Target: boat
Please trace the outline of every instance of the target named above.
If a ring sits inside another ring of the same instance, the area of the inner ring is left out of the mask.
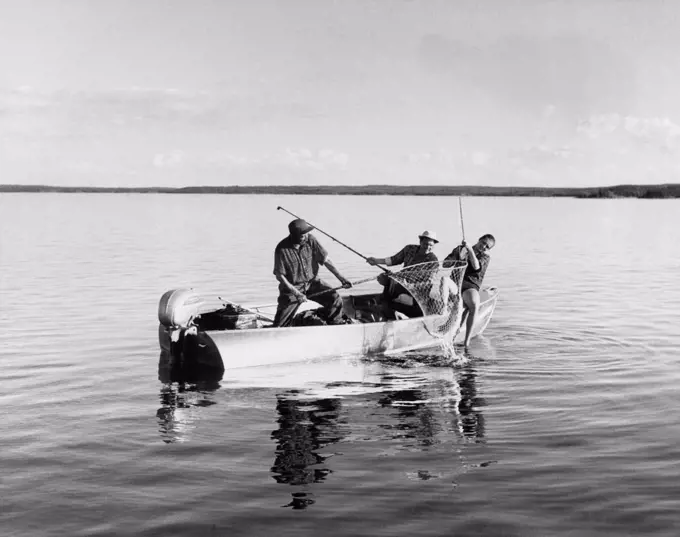
[[[440,347],[453,333],[442,334],[440,328],[449,316],[438,314],[410,317],[398,313],[396,319],[386,318],[381,307],[380,293],[352,294],[342,297],[347,324],[333,325],[324,324],[280,327],[272,326],[277,305],[245,306],[217,297],[201,295],[193,289],[182,288],[167,291],[161,298],[159,305],[159,339],[161,350],[193,360],[203,366],[221,370],[324,359],[350,355],[386,355]],[[498,299],[498,288],[486,287],[480,291],[481,305],[473,330],[473,337],[480,335],[490,322]],[[308,315],[319,304],[309,300],[298,311],[297,317]],[[466,329],[459,330],[461,323],[456,322],[454,343],[462,343]]]

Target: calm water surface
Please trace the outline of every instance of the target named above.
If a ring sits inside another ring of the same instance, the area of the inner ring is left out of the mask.
[[[491,231],[498,239],[485,282],[502,290],[497,310],[484,336],[473,340],[468,362],[451,368],[437,352],[371,360],[359,357],[242,370],[192,382],[176,383],[158,349],[156,307],[162,292],[185,285],[243,302],[273,303],[277,285],[272,275],[273,247],[285,234],[289,217],[275,207],[283,205],[366,255],[389,256],[427,228],[441,237],[436,253],[443,257],[461,238],[457,198],[47,194],[1,194],[0,199],[0,361],[3,365],[0,535],[60,536],[371,535],[505,535],[528,536],[634,535],[677,536],[680,526],[680,368],[677,349],[680,345],[680,243],[675,236],[680,223],[678,201],[464,198],[465,232],[469,240]],[[338,244],[317,233],[344,274],[355,281],[377,270]]]

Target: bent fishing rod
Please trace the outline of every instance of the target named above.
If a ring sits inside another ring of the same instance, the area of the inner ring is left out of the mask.
[[[343,246],[357,255],[361,257],[365,260],[368,260],[368,258],[362,254],[336,238],[332,236],[316,226],[305,219],[305,221],[317,230],[336,242]],[[280,206],[277,206],[277,210],[282,210],[287,213],[296,218],[302,218],[297,215]],[[374,265],[387,273],[391,273],[391,271],[385,267],[379,264]]]

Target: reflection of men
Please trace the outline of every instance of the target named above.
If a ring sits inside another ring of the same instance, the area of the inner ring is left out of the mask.
[[[441,431],[441,426],[435,418],[431,404],[425,403],[429,398],[427,393],[419,389],[404,389],[385,392],[380,398],[378,402],[383,407],[392,406],[396,407],[396,415],[401,423],[395,428],[396,432],[392,438],[405,439],[414,439],[422,446],[432,445],[436,436]]]
[[[484,400],[478,396],[476,386],[476,375],[473,369],[467,369],[462,372],[459,382],[461,398],[458,405],[458,409],[460,417],[460,423],[462,430],[462,434],[466,437],[478,440],[484,438],[485,432],[483,412],[478,408],[485,404]]]
[[[277,405],[279,429],[272,432],[272,437],[277,443],[275,461],[271,469],[274,479],[279,483],[297,485],[321,482],[332,472],[328,469],[316,467],[324,462],[327,457],[316,452],[320,448],[340,440],[341,436],[337,430],[337,422],[340,412],[340,401],[336,399],[326,399],[301,402],[297,400],[277,397]],[[314,406],[308,407],[307,402]]]
[[[306,301],[308,295],[321,293],[313,299],[322,305],[322,312],[329,324],[343,324],[342,313],[342,300],[338,293],[318,277],[319,265],[324,265],[340,282],[344,288],[351,288],[351,283],[341,275],[329,258],[326,250],[310,232],[314,227],[301,219],[296,219],[289,223],[289,236],[280,241],[275,250],[274,274],[279,282],[278,307],[273,325],[281,327],[289,326],[300,303]]]

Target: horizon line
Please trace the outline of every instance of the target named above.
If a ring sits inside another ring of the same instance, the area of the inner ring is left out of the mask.
[[[625,183],[591,186],[548,186],[506,185],[502,186],[494,185],[478,185],[466,184],[462,185],[440,184],[429,184],[407,185],[383,183],[378,183],[355,185],[329,184],[299,184],[279,185],[275,184],[253,185],[220,185],[166,186],[155,185],[145,186],[102,186],[80,185],[67,185],[0,183],[0,191],[15,190],[35,190],[40,189],[65,190],[122,191],[154,190],[163,191],[214,190],[240,190],[244,189],[259,190],[290,190],[297,189],[306,190],[311,189],[358,190],[376,188],[398,190],[416,189],[441,190],[507,190],[511,189],[522,190],[567,190],[578,191],[603,189],[630,188],[659,188],[680,187],[680,183],[656,183],[652,184],[634,183]]]
[[[558,187],[443,185],[355,185],[351,186],[331,185],[249,185],[174,187],[95,187],[32,185],[0,185],[0,193],[22,193],[39,194],[49,193],[70,194],[75,193],[98,194],[168,194],[179,195],[183,194],[242,195],[327,195],[404,196],[434,196],[525,197],[564,197],[592,199],[628,198],[657,199],[680,199],[680,183],[664,183],[666,184],[647,185],[625,184],[601,187]]]

